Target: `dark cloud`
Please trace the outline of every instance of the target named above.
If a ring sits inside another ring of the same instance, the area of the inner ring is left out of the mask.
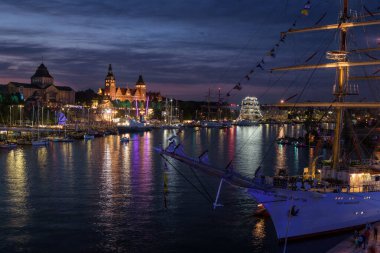
[[[27,81],[34,72],[42,57],[58,84],[72,85],[75,89],[97,88],[102,87],[108,64],[112,63],[119,86],[133,85],[139,74],[143,74],[150,89],[184,98],[202,99],[207,89],[221,87],[225,92],[232,87],[265,56],[265,71],[257,70],[252,76],[250,81],[243,83],[243,90],[231,97],[237,100],[246,95],[262,95],[265,101],[277,101],[279,96],[298,92],[309,78],[310,73],[287,74],[280,78],[281,74],[276,73],[270,74],[269,69],[275,66],[301,64],[314,52],[318,52],[310,63],[325,62],[324,51],[336,48],[337,36],[334,32],[302,34],[289,36],[276,52],[276,58],[266,57],[267,52],[278,42],[281,31],[286,31],[297,18],[297,28],[312,25],[326,12],[323,24],[336,22],[339,2],[326,0],[312,1],[310,15],[306,17],[300,16],[300,10],[306,1],[290,1],[244,0],[237,1],[223,0],[158,0],[152,1],[128,0],[100,1],[96,0],[72,1],[63,0],[35,1],[21,0],[17,1],[3,0],[0,4],[2,10],[3,21],[0,25],[0,82],[23,79]],[[330,71],[315,81],[311,79],[304,99],[325,93],[329,93],[334,82],[334,71]],[[379,29],[370,28],[349,34],[356,42],[349,47],[361,47],[378,43]],[[350,9],[359,11],[363,8],[360,1],[352,1]],[[374,9],[378,7],[374,1],[363,1],[367,8]],[[363,45],[358,41],[364,38],[367,40]],[[278,79],[277,85],[272,84]]]

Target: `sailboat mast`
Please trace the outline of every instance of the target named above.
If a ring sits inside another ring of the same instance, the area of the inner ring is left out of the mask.
[[[209,89],[207,99],[207,111],[208,109],[207,114],[207,121],[211,120],[210,119],[210,94],[211,92],[209,87]]]
[[[221,90],[219,87],[218,92],[218,121],[222,120],[221,119]]]
[[[38,141],[40,137],[39,129],[40,125],[39,118],[39,104],[38,102],[37,113],[37,129],[38,137],[37,135],[38,140],[37,138]]]
[[[90,110],[90,106],[88,109],[88,113],[87,117],[88,121],[87,122],[88,126],[87,129],[87,133],[91,132],[89,131],[90,129],[90,115],[89,114]]]
[[[336,125],[334,134],[333,151],[333,157],[332,170],[338,170],[340,153],[341,152],[340,139],[343,126],[343,108],[339,107],[336,110]],[[337,80],[338,84],[336,88],[335,94],[337,102],[344,102],[345,93],[344,92],[345,88],[348,78],[348,67],[344,66],[338,66],[337,69]],[[339,48],[341,52],[346,52],[347,28],[340,28],[340,44]],[[343,0],[343,10],[340,23],[345,23],[348,19],[348,0]],[[345,58],[344,61],[348,61]]]

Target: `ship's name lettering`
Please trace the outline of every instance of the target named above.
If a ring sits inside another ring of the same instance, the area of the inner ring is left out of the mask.
[[[359,204],[359,201],[355,201],[353,202],[337,202],[337,204]]]

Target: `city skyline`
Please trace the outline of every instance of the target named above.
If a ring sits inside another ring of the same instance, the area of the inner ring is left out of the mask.
[[[238,82],[242,82],[242,91],[233,90],[228,98],[229,102],[238,102],[247,95],[256,96],[263,102],[274,102],[299,92],[310,75],[304,71],[296,74],[269,74],[271,67],[304,63],[302,62],[315,52],[319,53],[314,60],[323,55],[321,49],[336,49],[333,33],[319,39],[330,43],[312,45],[319,34],[308,34],[297,36],[289,36],[272,57],[268,56],[268,51],[276,44],[280,37],[280,32],[285,31],[297,21],[296,27],[306,27],[314,24],[322,17],[321,25],[337,22],[336,10],[340,6],[338,2],[323,1],[319,2],[312,1],[308,16],[301,16],[300,12],[306,1],[285,1],[275,5],[264,1],[151,1],[146,2],[130,1],[113,1],[109,3],[98,1],[70,2],[57,0],[48,2],[2,1],[0,5],[4,11],[4,21],[0,26],[0,82],[4,84],[11,81],[23,82],[29,79],[36,67],[42,60],[55,77],[57,85],[71,86],[76,90],[93,89],[94,91],[103,86],[108,64],[112,64],[114,71],[117,85],[121,87],[132,86],[139,75],[143,75],[151,90],[158,91],[163,95],[185,100],[204,100],[209,88],[215,91],[220,87],[224,97]],[[322,99],[322,93],[326,98],[326,91],[330,94],[335,72],[330,71],[319,79],[310,81],[310,90],[305,92],[304,99]],[[369,27],[366,34],[368,45],[373,46],[379,43],[379,32]],[[247,81],[243,77],[265,57],[264,70],[258,69]],[[366,7],[371,10],[378,10],[378,4],[365,1]],[[354,10],[363,11],[363,5],[352,1],[351,6]],[[299,40],[307,42],[307,46],[300,47]],[[321,80],[326,84],[320,85]]]

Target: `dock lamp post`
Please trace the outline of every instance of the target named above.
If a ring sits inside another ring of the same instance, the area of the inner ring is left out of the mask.
[[[169,123],[171,126],[172,122],[172,105],[173,99],[170,99],[170,118]]]
[[[19,111],[20,117],[19,115],[20,119],[19,125],[21,126],[22,118],[22,108],[25,106],[22,105],[17,106],[19,107]]]

